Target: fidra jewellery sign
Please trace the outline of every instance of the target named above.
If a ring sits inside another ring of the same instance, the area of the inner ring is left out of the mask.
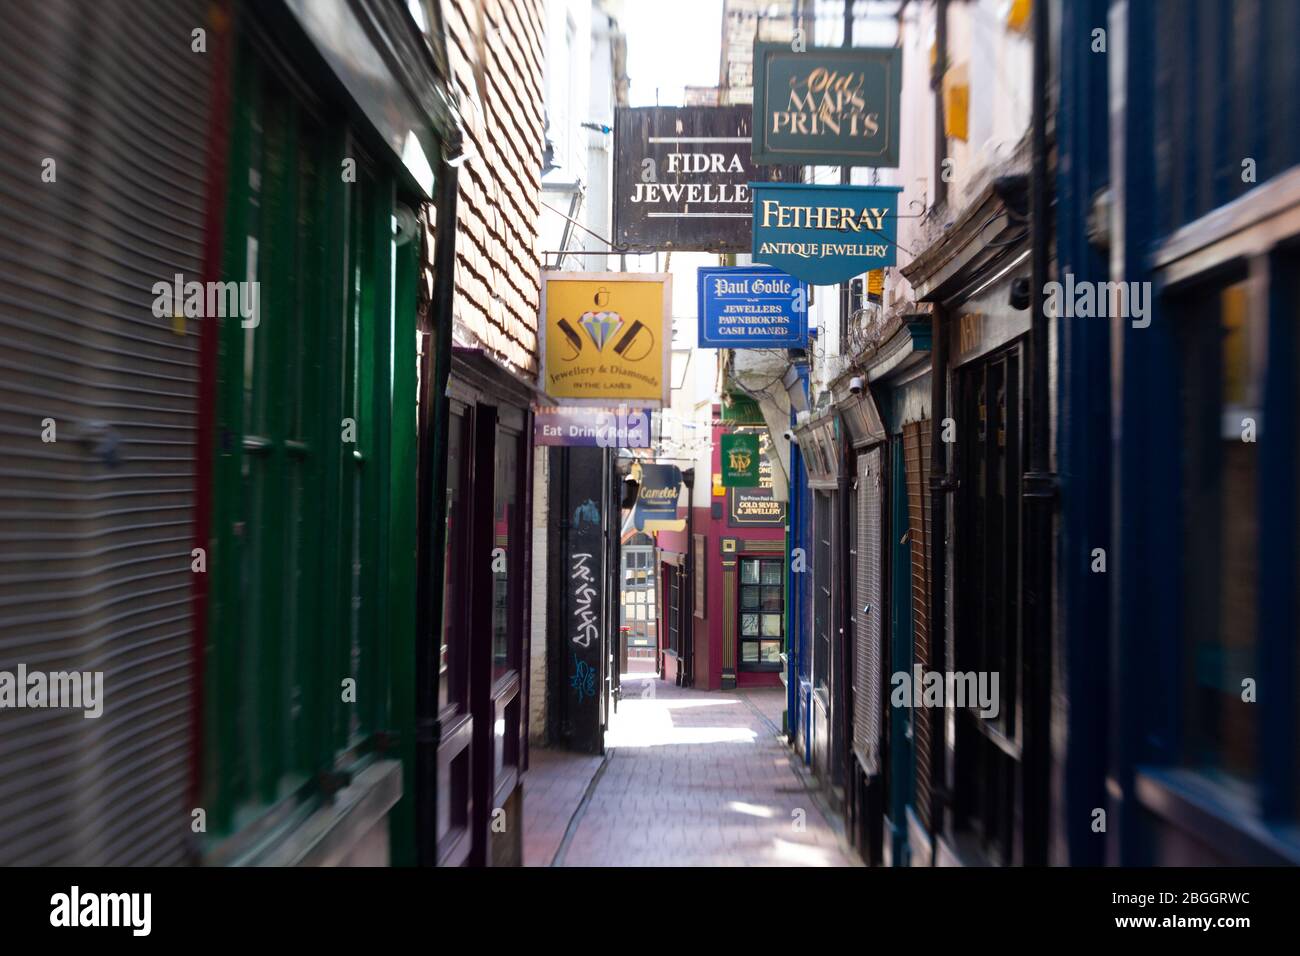
[[[750,157],[752,112],[749,106],[671,107],[617,108],[613,132],[615,156],[613,225],[615,241],[631,251],[683,250],[719,253],[749,251],[752,200],[749,182],[796,180],[798,170],[787,167],[758,167]]]

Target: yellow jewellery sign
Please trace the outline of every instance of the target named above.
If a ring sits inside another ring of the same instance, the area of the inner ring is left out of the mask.
[[[542,273],[542,391],[560,404],[605,405],[633,402],[640,407],[662,407],[668,404],[671,333],[671,275],[665,274],[547,272]]]

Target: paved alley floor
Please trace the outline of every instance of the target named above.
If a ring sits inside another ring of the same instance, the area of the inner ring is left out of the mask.
[[[524,778],[523,825],[524,829],[523,858],[525,866],[550,866],[560,848],[564,835],[591,781],[604,761],[600,756],[572,753],[554,749],[532,747],[529,756],[529,768]]]
[[[623,696],[607,737],[608,759],[592,778],[589,765],[575,760],[565,766],[549,763],[545,793],[571,795],[582,777],[585,795],[564,826],[565,833],[550,865],[579,866],[847,866],[855,863],[790,764],[789,752],[779,737],[783,690],[712,692],[680,689],[651,675],[631,674],[623,677]],[[525,833],[525,847],[550,848],[558,824],[539,820],[532,825],[548,829],[545,835]],[[525,854],[529,865],[548,865],[543,859]],[[564,780],[555,780],[557,768],[564,771]]]

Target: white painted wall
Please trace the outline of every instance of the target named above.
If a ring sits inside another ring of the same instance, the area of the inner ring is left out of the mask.
[[[576,192],[584,195],[583,206],[575,218],[585,223],[587,199],[590,189],[586,130],[580,124],[589,120],[588,112],[592,96],[592,73],[593,21],[591,0],[549,0],[546,6],[546,57],[544,65],[546,136],[554,146],[554,162],[559,165],[542,176],[542,202],[560,213],[568,214],[572,197]],[[559,250],[565,224],[565,218],[543,207],[539,230],[542,251]],[[572,259],[565,266],[576,270],[584,268],[581,260]],[[571,243],[570,248],[586,248],[581,242]],[[575,238],[586,236],[579,231]]]
[[[612,126],[615,95],[611,43],[621,0],[549,0],[545,9],[546,41],[544,71],[545,108],[558,166],[542,178],[542,210],[539,229],[542,251],[559,250],[566,220],[545,205],[566,215],[575,192],[584,198],[575,218],[595,234],[608,238],[612,232],[610,193],[612,166],[612,135],[583,128],[582,123],[589,122]],[[547,702],[547,541],[550,534],[548,448],[534,448],[534,464],[530,649],[529,736],[536,743],[544,736]],[[564,269],[579,271],[618,271],[618,257],[579,256],[565,259]],[[568,248],[602,250],[606,245],[579,229],[574,232]],[[543,257],[553,265],[556,257]]]
[[[900,46],[903,53],[903,80],[900,98],[900,165],[898,169],[853,168],[853,184],[900,185],[897,267],[903,267],[940,237],[993,177],[1010,171],[1010,158],[1029,127],[1033,53],[1029,36],[1006,28],[1007,0],[977,0],[948,4],[948,58],[951,69],[965,69],[971,86],[967,141],[949,139],[948,158],[952,160],[946,206],[935,210],[935,93],[931,89],[931,52],[936,40],[936,4],[931,0],[906,4],[901,23],[887,15],[897,4],[858,0],[859,19],[852,39],[856,46]],[[814,397],[845,369],[843,327],[836,288],[818,288],[809,321],[820,332],[812,352],[811,383]],[[839,45],[843,37],[842,20],[843,0],[817,2],[817,44]],[[914,307],[913,291],[896,267],[886,271],[885,311],[907,311]],[[839,183],[839,167],[814,167],[812,182]]]

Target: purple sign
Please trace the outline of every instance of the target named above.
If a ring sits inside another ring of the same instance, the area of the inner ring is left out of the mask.
[[[651,412],[647,409],[630,409],[624,406],[606,409],[575,406],[539,407],[534,409],[534,444],[544,446],[570,446],[638,449],[651,448]]]

